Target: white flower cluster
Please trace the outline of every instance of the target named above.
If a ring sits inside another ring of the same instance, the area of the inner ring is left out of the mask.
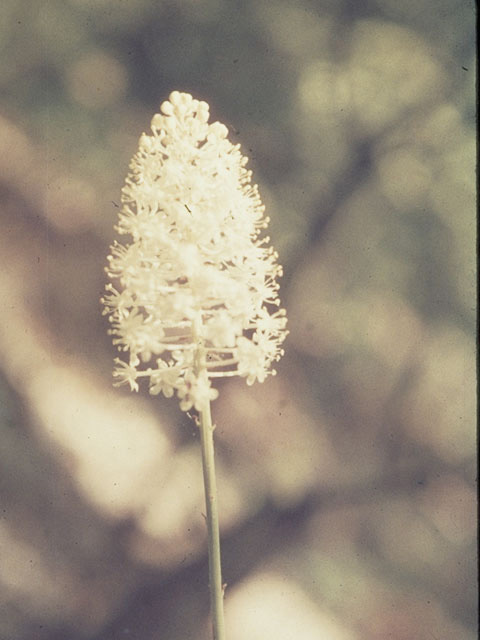
[[[161,106],[161,113],[154,116],[151,124],[152,134],[141,136],[138,151],[133,158],[122,194],[122,205],[117,232],[131,237],[127,244],[113,243],[106,273],[119,285],[107,284],[107,293],[102,300],[112,326],[110,331],[119,350],[130,355],[127,363],[117,357],[114,373],[117,385],[128,383],[132,390],[138,390],[138,378],[147,377],[151,394],[178,395],[183,411],[194,407],[200,411],[205,401],[216,398],[218,393],[211,385],[211,379],[236,375],[245,377],[248,384],[264,380],[274,362],[283,354],[281,344],[287,335],[285,311],[279,309],[277,276],[281,275],[276,252],[268,246],[269,237],[260,238],[260,233],[268,224],[256,185],[251,185],[251,172],[245,168],[247,160],[227,138],[227,127],[217,122],[209,124],[209,104],[194,99],[188,94],[175,91]]]

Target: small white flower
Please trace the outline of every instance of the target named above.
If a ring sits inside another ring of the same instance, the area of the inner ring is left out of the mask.
[[[260,235],[267,224],[257,186],[251,184],[251,172],[245,168],[247,160],[227,138],[227,127],[217,122],[209,124],[209,106],[185,93],[173,92],[151,121],[152,135],[142,134],[122,194],[122,203],[117,230],[130,238],[125,244],[113,243],[106,273],[119,285],[108,284],[104,299],[105,313],[109,314],[114,342],[120,350],[131,354],[128,366],[117,358],[114,374],[117,384],[129,383],[131,390],[138,390],[138,377],[148,377],[151,394],[164,393],[168,398],[176,392],[182,409],[200,408],[206,399],[214,399],[219,393],[211,387],[211,379],[235,375],[245,376],[248,384],[264,380],[283,353],[281,345],[287,334],[285,312],[279,309],[277,278],[281,275],[276,253]]]
[[[131,365],[126,363],[118,358],[115,358],[115,362],[116,366],[114,370],[113,375],[116,380],[113,382],[114,386],[120,386],[124,384],[129,384],[131,391],[138,391],[139,386],[136,381],[137,375],[137,371],[136,366]]]
[[[157,359],[157,369],[152,372],[150,376],[150,386],[149,390],[151,395],[156,395],[161,392],[167,397],[172,397],[174,393],[175,389],[177,389],[184,383],[180,380],[181,376],[181,368],[177,366],[172,362],[168,363],[161,359]]]
[[[249,340],[241,336],[237,341],[238,374],[247,378],[247,384],[250,385],[256,381],[263,382],[266,376],[267,365],[266,364],[266,353],[260,346]]]
[[[180,408],[184,411],[188,411],[193,407],[200,412],[205,407],[205,403],[218,397],[218,391],[212,387],[206,370],[203,370],[196,374],[191,371],[187,372],[182,382],[178,387],[177,393],[180,400]]]

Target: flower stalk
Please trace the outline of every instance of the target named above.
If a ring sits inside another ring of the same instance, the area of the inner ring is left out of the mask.
[[[199,417],[198,422],[200,433],[204,487],[205,497],[208,544],[209,581],[211,620],[214,640],[225,640],[224,603],[224,592],[222,580],[218,504],[218,498],[216,480],[213,437],[214,427],[211,416],[210,400],[206,398],[204,404],[198,409]],[[200,377],[206,369],[206,350],[201,335],[201,318],[197,317],[193,324],[194,339],[197,344],[195,356],[195,374]]]
[[[219,526],[218,505],[215,468],[213,435],[214,427],[212,423],[210,407],[210,401],[206,400],[205,406],[199,413],[199,424],[201,440],[203,474],[206,506],[206,518],[208,534],[209,584],[210,592],[211,616],[214,640],[225,640],[224,603],[224,590],[222,581]]]
[[[187,94],[174,91],[151,121],[151,134],[142,134],[123,189],[117,232],[130,237],[127,243],[113,242],[106,271],[111,279],[102,302],[110,323],[113,342],[126,359],[115,358],[114,385],[128,384],[132,391],[139,391],[139,381],[146,378],[151,395],[177,396],[182,411],[197,410],[199,418],[208,530],[209,576],[214,640],[225,640],[218,509],[214,457],[213,432],[210,404],[219,394],[211,382],[218,378],[243,377],[249,385],[276,373],[271,367],[283,354],[282,344],[287,334],[285,310],[279,308],[277,277],[282,275],[276,253],[262,234],[269,221],[265,216],[257,185],[251,183],[252,172],[245,168],[248,160],[228,139],[228,129],[219,122],[209,123],[209,105]]]

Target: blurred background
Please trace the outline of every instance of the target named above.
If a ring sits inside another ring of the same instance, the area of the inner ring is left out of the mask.
[[[205,640],[209,638],[206,536],[200,456],[196,428],[174,401],[111,387],[113,350],[99,302],[105,283],[104,271],[128,163],[159,104],[176,88],[210,103],[213,118],[228,124],[232,141],[241,143],[271,218],[270,233],[285,270],[281,293],[291,329],[277,377],[249,388],[243,380],[225,381],[213,406],[216,429],[228,640],[470,640],[476,638],[475,281],[475,46],[473,2],[454,0],[320,0],[316,1],[217,0],[2,0],[0,7],[0,296],[0,640]]]

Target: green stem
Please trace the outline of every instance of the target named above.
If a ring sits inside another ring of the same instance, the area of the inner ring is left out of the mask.
[[[220,541],[216,482],[214,458],[213,429],[209,400],[200,414],[200,427],[204,484],[205,494],[208,535],[209,579],[213,633],[214,640],[225,640],[225,630],[223,604],[223,588],[221,571]]]
[[[209,579],[211,614],[214,640],[225,640],[225,629],[223,603],[223,588],[221,570],[220,539],[219,530],[218,504],[215,469],[213,434],[214,429],[211,416],[210,401],[207,397],[199,414],[199,426],[201,439],[202,461],[206,508],[206,517],[208,536]],[[201,316],[199,315],[193,323],[193,334],[197,347],[195,354],[195,370],[197,375],[206,370],[206,351],[201,337]]]

